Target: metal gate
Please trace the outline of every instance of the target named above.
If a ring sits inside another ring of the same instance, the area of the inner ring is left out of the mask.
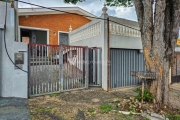
[[[36,96],[45,94],[58,93],[64,91],[79,89],[87,88],[88,86],[88,55],[88,47],[82,46],[66,46],[52,45],[34,44],[30,44],[28,45],[29,59],[29,76],[28,74],[29,80],[29,96]]]
[[[176,53],[176,57],[174,65],[172,68],[171,72],[172,72],[171,80],[171,84],[176,83],[180,83],[180,53]]]
[[[113,89],[123,87],[134,86],[140,84],[141,80],[137,78],[131,76],[131,71],[135,70],[138,71],[144,71],[145,69],[145,65],[143,53],[140,53],[139,50],[134,50],[116,49],[111,49],[110,52],[111,56],[110,57],[111,61],[111,65],[110,72],[111,70],[110,77],[110,88]]]
[[[102,53],[102,49],[100,48],[95,47],[93,48],[89,48],[89,86],[101,86],[102,84],[102,55],[101,57]]]

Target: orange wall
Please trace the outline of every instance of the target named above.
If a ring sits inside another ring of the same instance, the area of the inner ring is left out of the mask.
[[[89,22],[90,22],[90,20],[81,16],[74,15],[70,14],[52,14],[50,15],[32,15],[27,18],[25,17],[27,16],[20,16],[19,19],[19,25],[22,26],[34,27],[38,28],[42,28],[49,29],[49,44],[53,44],[54,45],[58,44],[58,31],[62,31],[69,32],[69,28],[71,24],[73,30],[74,30],[83,25]],[[56,32],[56,35],[54,35],[54,32]]]

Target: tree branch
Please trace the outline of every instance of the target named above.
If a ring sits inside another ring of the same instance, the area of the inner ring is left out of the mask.
[[[144,13],[143,9],[144,11],[142,0],[134,0],[134,3],[137,16],[140,29],[140,31],[142,31],[143,25],[143,15]]]

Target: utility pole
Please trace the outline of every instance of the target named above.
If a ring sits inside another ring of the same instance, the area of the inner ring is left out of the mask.
[[[18,0],[14,0],[14,4],[15,16],[15,41],[18,42],[19,41],[19,37],[18,34],[19,36],[18,32],[19,34],[18,29],[19,24],[18,13]]]

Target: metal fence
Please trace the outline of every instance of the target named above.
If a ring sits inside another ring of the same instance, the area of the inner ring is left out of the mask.
[[[176,83],[180,83],[180,53],[176,53],[175,63],[173,67],[172,68],[172,73],[171,80],[171,84]]]
[[[131,71],[144,71],[145,69],[145,65],[143,53],[139,53],[139,50],[134,50],[116,49],[111,49],[110,52],[111,56],[110,58],[111,60],[110,65],[111,63],[110,84],[110,88],[113,89],[124,87],[134,86],[137,85],[141,84],[141,80],[138,78],[131,76]]]
[[[89,72],[87,71],[89,71],[88,67],[89,67],[88,63],[89,55],[88,57],[89,50],[88,52],[88,47],[83,46],[65,46],[53,45],[33,44],[29,44],[28,48],[29,54],[29,76],[28,74],[29,80],[29,96],[36,96],[46,94],[54,93],[71,90],[87,88],[88,86]]]

